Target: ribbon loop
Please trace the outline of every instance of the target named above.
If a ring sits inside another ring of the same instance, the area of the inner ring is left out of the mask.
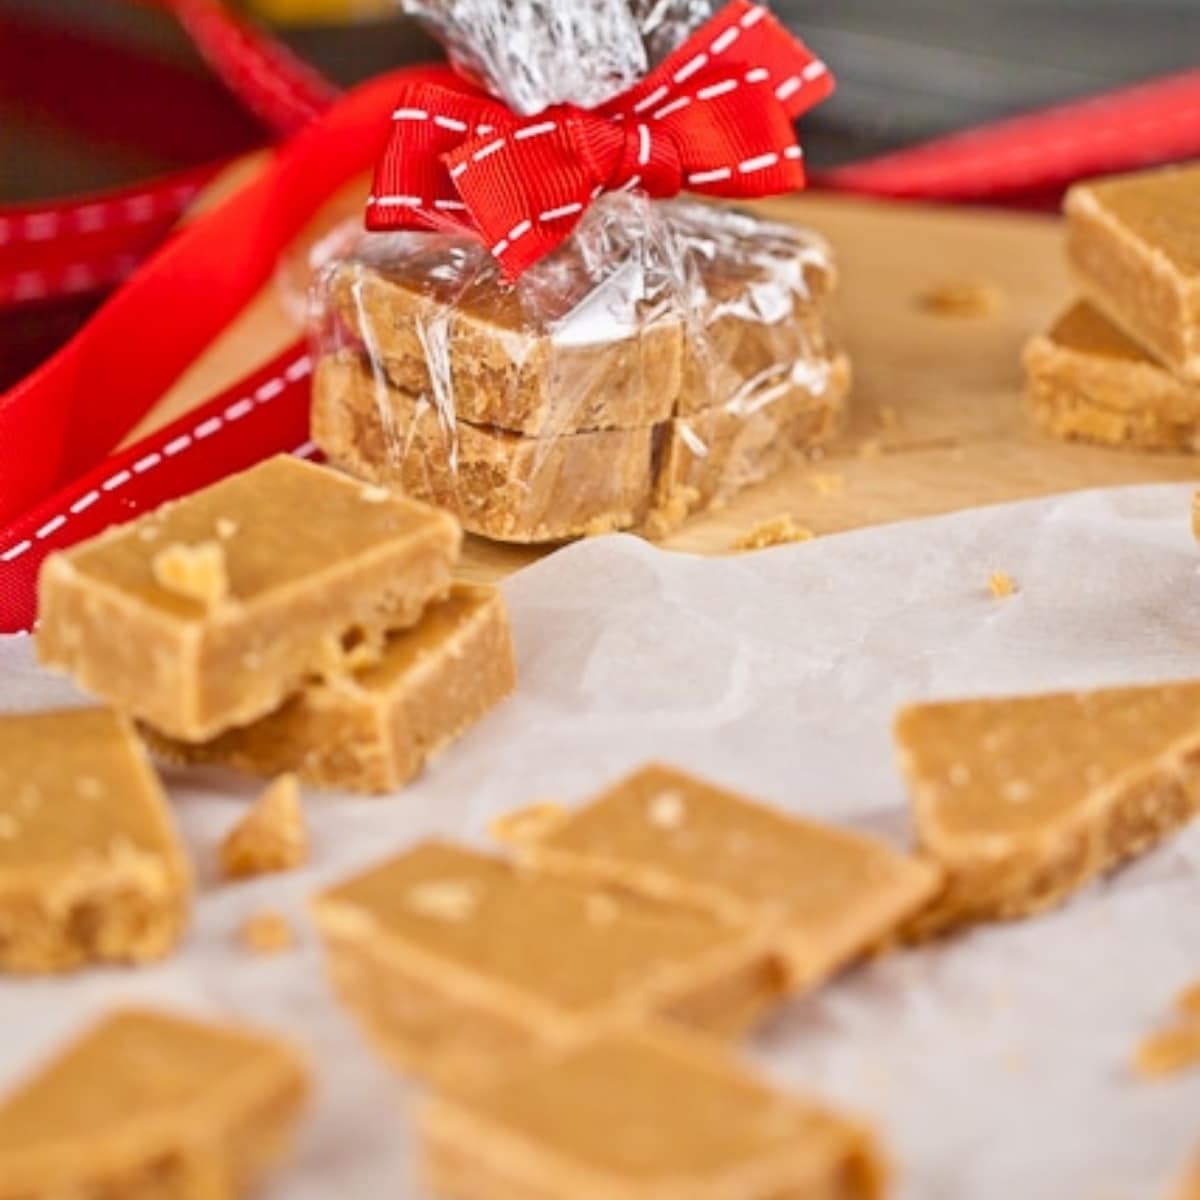
[[[747,0],[733,0],[635,88],[595,112],[563,105],[526,120],[447,70],[435,84],[414,85],[399,99],[368,209],[367,228],[377,230],[452,227],[473,231],[482,237],[512,279],[564,242],[601,192],[638,189],[655,198],[668,198],[686,189],[723,197],[745,198],[784,193],[803,186],[806,172],[791,120],[829,95],[835,85],[828,70],[762,6]]]

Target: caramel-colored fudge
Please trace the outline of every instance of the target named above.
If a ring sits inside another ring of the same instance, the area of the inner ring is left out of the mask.
[[[1195,1164],[1185,1179],[1176,1196],[1176,1200],[1200,1200],[1200,1156],[1198,1156]]]
[[[740,924],[582,882],[542,875],[450,844],[429,841],[319,898],[315,910],[337,991],[383,1052],[405,1069],[445,1080],[485,1076],[541,1047],[565,1044],[609,1025],[659,1013],[725,1033],[739,1031],[779,997],[778,983],[757,937]]]
[[[35,973],[66,971],[90,962],[133,963],[161,958],[175,946],[186,924],[189,904],[190,870],[172,825],[164,794],[128,721],[105,709],[87,709],[0,717],[0,970]]]
[[[311,674],[337,666],[343,658],[343,638],[360,648],[385,632],[414,625],[428,602],[446,592],[460,543],[460,528],[445,514],[291,457],[280,456],[45,561],[40,580],[38,650],[43,663],[69,671],[83,687],[171,736],[198,741],[271,712]],[[228,587],[214,604],[198,598],[194,589],[163,579],[163,555],[174,547],[208,544],[233,522],[236,531],[219,541]]]
[[[532,864],[570,878],[592,878],[672,903],[695,906],[769,932],[791,988],[805,991],[882,941],[937,894],[942,874],[934,864],[899,854],[876,840],[844,830],[795,818],[665,766],[651,765],[628,777],[567,818],[549,826],[545,836],[521,843],[521,851]]]
[[[948,890],[921,923],[930,932],[965,923],[1025,917],[1053,908],[1097,876],[1149,850],[1200,812],[1200,682],[1135,688],[918,705],[899,713],[895,733],[921,844],[947,869]]]
[[[447,423],[443,413],[426,399],[401,391],[373,373],[365,361],[345,350],[320,362],[314,379],[313,438],[330,460],[359,476],[389,486],[453,512],[468,531],[503,541],[537,543],[633,527],[644,515],[649,504],[655,428],[614,429],[537,439],[460,421]]]
[[[674,419],[666,429],[654,491],[654,508],[646,527],[653,536],[662,536],[693,512],[724,503],[744,488],[768,478],[797,456],[825,444],[836,431],[850,387],[850,364],[843,355],[818,367],[804,366],[799,381],[771,385],[763,392],[744,395],[741,403],[691,413]]]
[[[233,880],[296,869],[308,859],[309,839],[296,777],[288,773],[273,781],[250,809],[227,834],[220,844],[220,861],[224,875]]]
[[[419,234],[364,239],[357,254],[337,265],[325,281],[326,301],[346,332],[379,364],[396,390],[444,409],[447,418],[542,439],[596,430],[647,427],[668,417],[681,386],[683,320],[669,308],[638,299],[649,276],[665,269],[641,262],[636,253],[598,275],[575,241],[515,285],[505,283],[497,263],[476,242]]]
[[[280,709],[252,725],[230,731],[207,743],[190,744],[150,735],[151,746],[170,761],[217,762],[261,775],[292,771],[314,785],[367,793],[393,792],[418,774],[427,761],[478,721],[514,689],[516,676],[510,630],[503,598],[495,589],[455,584],[447,598],[430,606],[418,627],[389,637],[380,662],[352,674],[310,683]]]
[[[546,1200],[550,1197],[595,1200],[880,1200],[886,1189],[886,1167],[868,1130],[818,1104],[773,1091],[716,1046],[658,1028],[608,1032],[566,1053],[551,1056],[508,1074],[487,1087],[432,1099],[420,1114],[425,1173],[432,1192],[456,1200]]]
[[[1028,409],[1035,424],[1055,437],[1146,449],[1195,450],[1200,447],[1200,384],[1190,384],[1170,372],[1088,302],[1079,302],[1060,318],[1048,332],[1031,340],[1025,352]]]
[[[243,1029],[209,1025],[151,1011],[123,1010],[108,1017],[72,1044],[0,1104],[0,1200],[223,1200],[234,1200],[247,1194],[286,1150],[307,1090],[307,1069],[292,1048]]]
[[[1078,185],[1067,195],[1068,251],[1075,274],[1090,299],[1141,345],[1179,376],[1200,384],[1200,166],[1170,168]]]
[[[682,389],[674,412],[681,417],[717,408],[750,411],[755,407],[754,397],[807,384],[813,390],[812,372],[825,370],[836,353],[827,306],[838,282],[831,249],[820,236],[807,229],[771,222],[734,210],[687,201],[671,201],[661,208],[680,244],[688,277]]]

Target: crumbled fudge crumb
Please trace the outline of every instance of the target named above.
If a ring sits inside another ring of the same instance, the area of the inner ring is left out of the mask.
[[[274,954],[284,952],[294,945],[294,934],[291,926],[283,916],[275,911],[266,910],[250,915],[240,927],[239,936],[242,943],[246,948],[257,954]]]
[[[169,546],[154,556],[151,566],[154,578],[164,589],[212,608],[224,602],[229,596],[229,584],[224,549],[219,543],[210,541],[191,546],[180,543]]]
[[[1001,570],[992,571],[989,581],[989,588],[993,596],[998,599],[1002,599],[1010,597],[1017,593],[1018,588],[1015,582],[1009,574]]]
[[[1147,1037],[1139,1046],[1135,1054],[1134,1067],[1136,1074],[1143,1079],[1158,1079],[1173,1076],[1187,1070],[1200,1067],[1200,1020],[1163,1029]]]
[[[219,518],[216,522],[216,529],[219,537],[223,540],[229,540],[234,537],[237,532],[239,527],[237,522],[228,518]]]
[[[465,922],[474,912],[477,902],[475,890],[469,883],[455,880],[439,880],[419,884],[408,891],[407,906],[424,916],[451,923]]]
[[[831,473],[814,473],[809,479],[811,486],[821,495],[828,496],[838,494],[844,490],[845,480],[842,475]]]
[[[781,545],[811,541],[815,536],[812,530],[799,525],[789,516],[784,515],[762,522],[755,526],[734,543],[734,550],[758,550]]]
[[[956,318],[980,318],[992,315],[999,310],[1002,304],[1002,293],[992,285],[979,281],[962,280],[940,282],[919,297],[921,308],[935,315]]]
[[[296,777],[285,774],[272,782],[253,807],[229,833],[221,845],[220,854],[223,871],[228,878],[244,878],[294,869],[306,860],[310,848]]]
[[[567,814],[567,810],[563,805],[553,802],[543,802],[529,805],[502,815],[491,822],[488,828],[489,833],[495,841],[512,846],[528,845],[542,840]]]
[[[650,802],[648,809],[648,816],[651,823],[659,828],[666,829],[676,829],[683,823],[685,816],[685,801],[680,793],[673,791],[666,791],[655,796]]]

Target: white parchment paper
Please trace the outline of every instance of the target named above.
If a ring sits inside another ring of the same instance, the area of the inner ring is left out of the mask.
[[[0,1087],[7,1086],[66,1035],[111,1004],[133,1000],[255,1020],[296,1036],[314,1055],[319,1089],[296,1157],[268,1188],[268,1200],[391,1200],[419,1196],[404,1109],[414,1094],[377,1064],[328,994],[304,904],[315,890],[432,832],[480,840],[489,818],[512,806],[551,797],[577,802],[651,757],[678,763],[797,812],[857,825],[903,841],[908,834],[903,791],[894,769],[888,727],[896,705],[913,699],[1200,676],[1200,555],[1189,532],[1190,488],[1156,487],[1082,494],[868,531],[721,561],[670,555],[629,537],[579,543],[524,572],[508,583],[522,675],[520,694],[398,797],[376,801],[310,794],[315,856],[305,871],[230,887],[214,880],[214,846],[257,787],[220,771],[167,774],[182,829],[200,865],[201,895],[187,945],[167,963],[140,971],[93,971],[61,981],[0,982]],[[747,1054],[784,1084],[831,1098],[875,1121],[896,1160],[902,1200],[1160,1200],[1200,1139],[1200,1073],[1161,1085],[1135,1082],[1126,1064],[1138,1039],[1167,1017],[1173,995],[1200,975],[1200,828],[1195,828],[1050,918],[982,930],[943,946],[897,955],[858,970],[783,1012],[747,1048]],[[0,640],[0,708],[37,708],[78,700],[69,685],[40,673],[25,639]],[[302,933],[298,950],[277,958],[254,957],[236,943],[239,921],[266,905],[284,910]],[[986,587],[993,568],[1013,574],[1021,593],[998,602]]]

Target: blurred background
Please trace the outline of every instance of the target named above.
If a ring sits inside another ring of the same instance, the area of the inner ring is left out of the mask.
[[[1200,43],[1200,0],[774,0],[772,7],[834,67],[842,85],[836,98],[804,122],[808,159],[817,167],[843,163],[980,122],[1196,65]],[[268,136],[209,73],[172,18],[150,4],[115,0],[0,0],[0,204],[29,202],[124,184],[261,146]],[[436,47],[412,23],[397,15],[394,0],[239,0],[240,5],[336,82],[349,84],[394,65],[436,55]],[[0,387],[20,376],[89,315],[95,298],[5,313],[0,321]]]

